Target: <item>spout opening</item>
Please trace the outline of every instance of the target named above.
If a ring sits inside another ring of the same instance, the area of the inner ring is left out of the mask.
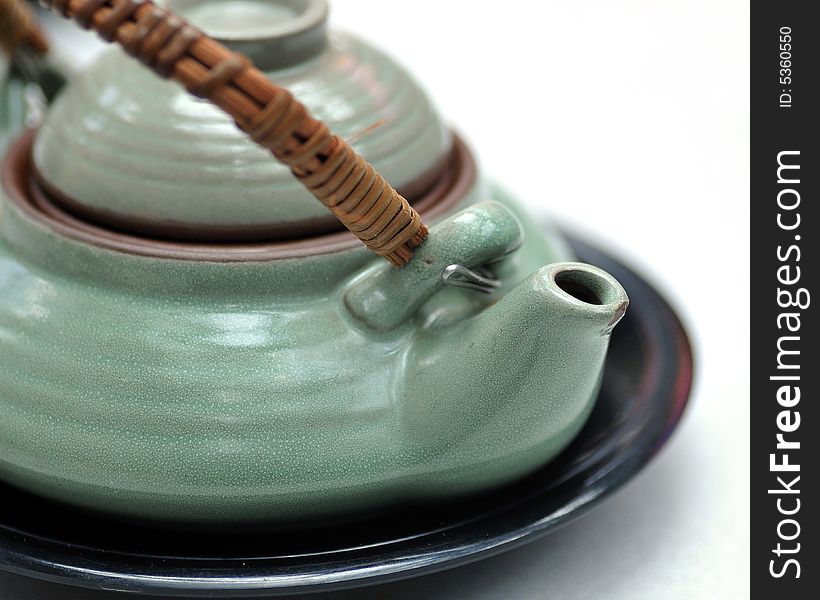
[[[572,268],[557,272],[553,278],[556,286],[566,294],[575,299],[586,304],[597,306],[602,306],[610,304],[619,300],[618,290],[605,278],[595,273],[585,270]]]

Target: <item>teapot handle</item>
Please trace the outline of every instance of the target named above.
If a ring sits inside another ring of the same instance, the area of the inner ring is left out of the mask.
[[[372,329],[383,331],[393,329],[415,314],[419,307],[446,283],[488,291],[494,286],[493,281],[480,267],[503,257],[519,248],[523,241],[523,230],[518,220],[509,209],[499,203],[488,201],[476,204],[449,217],[433,226],[427,242],[417,249],[411,261],[402,269],[395,269],[382,262],[371,266],[356,276],[344,294],[344,305],[352,315]]]
[[[48,43],[45,36],[35,20],[30,7],[22,0],[0,0],[0,48],[11,57],[21,48],[29,50],[37,54],[44,54],[48,49]]]

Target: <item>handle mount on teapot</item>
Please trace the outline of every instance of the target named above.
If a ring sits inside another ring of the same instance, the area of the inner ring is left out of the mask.
[[[147,0],[42,0],[43,4],[78,22],[83,28],[96,30],[104,40],[121,44],[126,51],[163,77],[174,79],[192,93],[210,101],[230,115],[241,129],[285,164],[310,192],[371,250],[396,266],[404,266],[413,256],[413,252],[427,237],[428,232],[414,208],[368,163],[346,141],[331,133],[325,124],[311,116],[306,108],[286,90],[272,83],[244,56],[230,50],[170,11]]]
[[[501,284],[492,274],[484,270],[484,265],[498,261],[518,249],[523,242],[523,228],[513,213],[503,205],[489,200],[472,205],[434,225],[430,238],[416,253],[416,258],[404,269],[398,271],[381,262],[370,266],[351,282],[344,295],[344,303],[349,312],[358,320],[374,330],[387,331],[405,322],[430,298],[447,284],[492,293]]]

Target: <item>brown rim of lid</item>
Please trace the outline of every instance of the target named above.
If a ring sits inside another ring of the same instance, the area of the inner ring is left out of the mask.
[[[144,256],[184,260],[197,260],[215,262],[249,262],[301,258],[360,248],[360,241],[348,231],[266,243],[202,243],[164,240],[137,236],[98,226],[71,215],[50,199],[37,184],[33,175],[32,151],[34,131],[29,131],[11,145],[0,168],[0,176],[7,199],[18,207],[29,218],[45,225],[58,234],[86,243],[120,252]],[[462,140],[454,135],[454,142],[443,176],[415,205],[425,219],[433,219],[455,208],[476,181],[476,166],[473,156]]]
[[[32,161],[31,175],[38,194],[46,196],[49,202],[62,211],[81,220],[100,227],[134,235],[172,241],[211,243],[246,242],[272,242],[316,236],[344,231],[344,227],[332,213],[312,218],[290,222],[253,225],[224,226],[176,222],[172,220],[157,221],[120,215],[114,212],[87,205],[81,201],[66,194],[53,185],[37,168],[36,162]],[[416,210],[423,210],[431,201],[431,192],[450,176],[453,149],[448,153],[443,154],[432,168],[422,173],[413,181],[397,190]]]

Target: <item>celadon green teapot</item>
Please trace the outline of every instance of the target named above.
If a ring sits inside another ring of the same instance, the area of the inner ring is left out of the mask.
[[[362,154],[419,212],[431,231],[408,264],[398,269],[368,251],[279,163],[249,139],[224,113],[170,81],[160,79],[119,49],[113,49],[64,87],[39,128],[18,134],[3,158],[0,204],[0,479],[36,493],[103,513],[182,522],[246,522],[328,518],[411,502],[455,498],[511,482],[542,466],[566,447],[583,425],[596,399],[610,333],[629,303],[620,284],[598,267],[577,263],[558,232],[535,223],[505,192],[487,184],[467,146],[447,128],[419,85],[385,54],[352,35],[327,30],[324,0],[180,1],[165,4],[249,58]]]

